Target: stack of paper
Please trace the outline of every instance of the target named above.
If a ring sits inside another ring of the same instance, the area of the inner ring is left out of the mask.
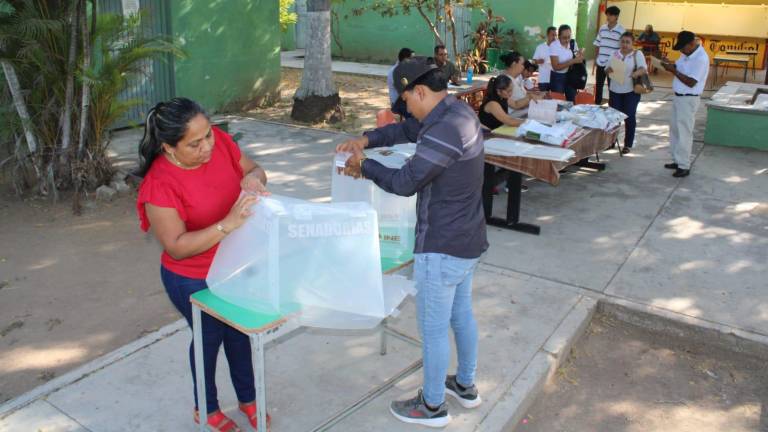
[[[531,144],[516,140],[497,138],[493,138],[485,141],[485,153],[489,155],[512,157],[525,157],[535,159],[548,160],[560,162],[566,162],[576,155],[573,150],[557,147]]]
[[[522,125],[518,128],[517,137],[524,137],[552,145],[567,147],[570,138],[578,131],[579,127],[569,121],[558,123],[552,126],[546,125],[534,120],[529,119]]]

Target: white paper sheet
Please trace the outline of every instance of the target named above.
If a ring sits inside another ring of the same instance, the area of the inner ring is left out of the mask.
[[[557,100],[541,100],[539,101],[531,100],[528,109],[528,118],[534,120],[547,124],[553,124],[556,122],[557,106]]]
[[[619,85],[623,85],[625,81],[626,75],[626,65],[624,61],[612,55],[610,61],[610,66],[613,71],[610,75],[611,80],[615,80]]]
[[[516,140],[497,138],[492,138],[485,141],[485,153],[491,155],[515,157],[513,156],[526,157],[536,159],[549,160],[561,162],[566,162],[575,156],[575,152],[570,149],[552,146],[531,144]]]

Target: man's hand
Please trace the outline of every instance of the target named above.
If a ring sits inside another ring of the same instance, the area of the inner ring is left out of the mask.
[[[607,75],[609,75],[613,74],[613,70],[612,67],[609,66],[604,69],[604,70]]]
[[[362,178],[361,165],[360,161],[365,157],[361,149],[351,151],[352,155],[347,159],[344,170],[344,174],[356,178]]]
[[[667,59],[662,60],[662,67],[669,72],[673,73],[673,75],[676,71],[676,65],[673,64],[666,61],[664,61]]]
[[[347,152],[351,153],[360,152],[362,155],[362,150],[367,146],[369,142],[367,136],[360,136],[362,137],[353,138],[346,141],[336,146],[336,153],[343,152]]]

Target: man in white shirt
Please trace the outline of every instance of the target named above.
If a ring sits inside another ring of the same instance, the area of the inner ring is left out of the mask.
[[[400,97],[394,85],[393,74],[396,67],[405,59],[412,57],[415,52],[409,48],[403,48],[399,51],[398,60],[388,71],[387,76],[387,82],[389,93],[390,103],[392,112],[406,118],[410,117],[410,114],[408,113],[404,103]]]
[[[550,58],[549,46],[557,37],[557,28],[553,26],[547,27],[546,36],[546,41],[537,46],[537,47],[532,58],[539,67],[539,77],[538,82],[540,91],[547,92],[550,88],[551,61]]]
[[[620,10],[617,6],[610,6],[605,11],[607,23],[601,26],[593,45],[597,47],[595,60],[596,66],[595,104],[601,105],[603,97],[603,89],[607,78],[610,87],[610,79],[605,72],[611,57],[620,47],[620,39],[625,30],[618,22]]]
[[[689,31],[683,31],[678,34],[676,43],[672,49],[682,52],[680,58],[673,64],[666,59],[662,62],[663,67],[674,75],[673,86],[674,94],[672,115],[670,122],[670,152],[674,163],[665,164],[665,168],[674,169],[673,177],[685,177],[689,175],[690,169],[695,115],[700,103],[700,97],[704,90],[709,70],[710,60],[704,49],[696,39],[695,34]]]

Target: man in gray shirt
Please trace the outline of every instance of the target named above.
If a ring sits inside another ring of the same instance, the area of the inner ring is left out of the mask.
[[[413,118],[366,133],[363,137],[348,140],[337,147],[337,151],[353,152],[344,169],[348,175],[368,178],[386,191],[403,196],[418,194],[414,275],[417,291],[417,318],[423,346],[423,389],[414,398],[391,402],[390,411],[395,417],[404,422],[442,428],[451,421],[445,401],[446,392],[467,408],[475,408],[482,402],[474,383],[477,360],[477,328],[472,309],[472,279],[479,257],[488,247],[482,200],[484,162],[483,137],[478,119],[471,107],[447,94],[447,81],[438,68],[421,56],[403,61],[394,71],[394,83]],[[364,147],[388,146],[408,141],[417,143],[415,156],[399,169],[392,169],[364,157]],[[450,356],[449,328],[453,329],[457,350],[458,366],[456,375],[447,375]]]

